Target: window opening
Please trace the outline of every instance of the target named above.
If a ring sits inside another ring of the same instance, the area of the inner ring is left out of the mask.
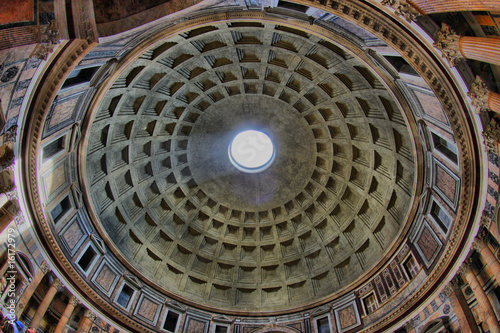
[[[317,319],[316,322],[318,330],[318,333],[331,333],[328,317],[322,317],[324,318]]]
[[[363,301],[365,308],[366,312],[366,316],[367,315],[373,312],[377,309],[377,304],[376,299],[374,294],[370,294],[370,295],[364,298]]]
[[[50,214],[54,223],[57,224],[71,208],[71,203],[69,197],[70,196],[67,196],[62,200],[51,210]]]
[[[447,233],[451,223],[451,219],[445,211],[445,210],[440,207],[436,202],[433,202],[431,207],[430,214],[439,226],[444,232],[445,233]]]
[[[418,264],[412,256],[410,256],[406,261],[404,264],[405,269],[409,277],[412,278],[416,276],[418,274],[419,268]]]
[[[79,69],[76,69],[71,72],[65,81],[61,88],[62,89],[74,86],[82,83],[89,82],[100,67],[101,66],[97,66],[95,67],[91,67]]]
[[[134,292],[134,289],[129,286],[130,285],[124,284],[122,288],[116,301],[116,303],[120,305],[125,308],[127,308]]]
[[[92,262],[96,255],[96,253],[92,247],[90,245],[86,250],[84,254],[82,255],[78,261],[78,264],[83,271],[86,272],[89,268]]]
[[[44,161],[52,157],[60,152],[65,149],[65,137],[63,136],[55,140],[50,143],[43,148],[43,159]]]
[[[180,315],[176,313],[171,311],[168,311],[165,321],[163,325],[163,329],[168,331],[174,333],[178,322],[179,316]]]
[[[456,146],[447,140],[439,136],[434,133],[431,133],[432,138],[433,142],[434,148],[449,159],[456,164],[458,163],[457,149]]]

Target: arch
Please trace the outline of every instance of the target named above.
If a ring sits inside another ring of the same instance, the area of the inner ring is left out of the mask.
[[[34,270],[33,265],[31,261],[27,255],[22,252],[18,251],[16,253],[16,260],[21,269],[29,276],[27,277],[33,278],[34,276]]]

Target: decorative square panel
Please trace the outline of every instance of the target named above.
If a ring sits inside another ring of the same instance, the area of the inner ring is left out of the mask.
[[[442,246],[441,242],[430,226],[428,224],[426,220],[424,220],[413,242],[417,250],[424,262],[428,269],[430,267],[437,256]]]
[[[332,304],[333,311],[335,316],[335,320],[337,328],[337,332],[342,333],[350,330],[360,325],[361,325],[361,321],[359,311],[356,302],[355,296],[356,295],[352,294]]]

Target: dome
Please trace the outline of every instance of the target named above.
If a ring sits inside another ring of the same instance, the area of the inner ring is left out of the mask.
[[[394,99],[382,76],[357,57],[358,51],[291,27],[270,22],[259,23],[231,20],[182,32],[164,38],[138,52],[110,85],[97,105],[85,137],[87,150],[81,156],[86,167],[86,187],[96,219],[122,259],[132,265],[137,275],[170,293],[197,304],[229,310],[262,311],[279,310],[312,304],[333,293],[351,288],[395,246],[413,202],[416,152],[404,112]],[[247,174],[235,168],[228,157],[227,148],[237,133],[260,127],[272,137],[277,150],[274,160],[264,172]]]

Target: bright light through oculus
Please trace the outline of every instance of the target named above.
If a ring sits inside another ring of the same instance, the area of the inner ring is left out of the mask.
[[[269,167],[274,159],[275,153],[274,145],[269,136],[262,132],[254,130],[247,130],[236,135],[229,146],[228,152],[230,160],[235,167],[241,171],[248,173],[255,173],[263,171]]]

